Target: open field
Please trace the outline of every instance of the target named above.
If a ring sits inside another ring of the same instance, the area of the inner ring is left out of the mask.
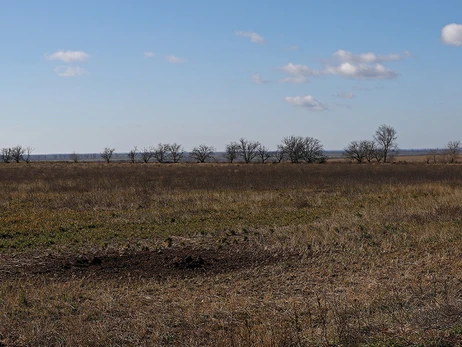
[[[460,346],[462,342],[462,165],[399,164],[393,165],[309,164],[171,164],[32,163],[0,165],[0,346],[152,346]]]

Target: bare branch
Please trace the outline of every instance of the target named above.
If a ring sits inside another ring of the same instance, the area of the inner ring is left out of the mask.
[[[107,162],[105,163],[109,163],[112,157],[115,150],[114,148],[110,148],[106,147],[101,154],[101,157]]]
[[[203,163],[209,160],[213,159],[214,151],[215,153],[215,148],[212,146],[208,146],[204,144],[202,144],[197,147],[194,147],[190,153],[190,157],[196,161],[200,163]]]

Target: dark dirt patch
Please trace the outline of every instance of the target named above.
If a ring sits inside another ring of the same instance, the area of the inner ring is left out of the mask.
[[[98,254],[55,256],[49,255],[32,259],[0,259],[0,278],[13,277],[22,278],[46,276],[64,280],[87,277],[108,278],[149,278],[161,280],[169,278],[181,278],[202,275],[211,275],[272,264],[286,260],[293,257],[292,255],[235,247],[227,249],[201,249],[172,247],[158,250],[126,253]]]

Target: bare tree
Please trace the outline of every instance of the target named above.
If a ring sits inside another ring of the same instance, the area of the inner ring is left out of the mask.
[[[71,155],[71,159],[74,163],[78,163],[80,161],[80,157],[77,153],[73,152]]]
[[[365,152],[365,158],[368,163],[371,163],[377,157],[376,153],[377,149],[377,146],[375,142],[371,140],[364,140],[363,143],[364,148]]]
[[[239,153],[239,144],[235,142],[230,142],[232,143],[227,144],[225,148],[224,158],[225,157],[231,164],[238,157]]]
[[[146,148],[148,147],[144,147],[139,154],[141,156],[142,160],[144,163],[148,163],[154,156],[155,149],[152,147]]]
[[[13,159],[12,156],[12,149],[10,148],[2,148],[1,153],[1,159],[4,163],[8,163]]]
[[[282,145],[281,144],[277,146],[277,150],[273,152],[272,156],[275,158],[278,163],[280,163],[284,160],[285,156],[284,149]]]
[[[10,149],[11,153],[11,158],[17,163],[18,163],[24,160],[24,155],[26,151],[26,149],[19,145]]]
[[[106,147],[101,154],[101,157],[108,163],[110,162],[115,150],[116,149],[112,148]]]
[[[133,146],[135,147],[129,151],[127,155],[131,163],[135,163],[136,159],[139,154],[138,151],[137,146]]]
[[[164,163],[167,159],[168,154],[169,146],[168,144],[162,144],[160,143],[154,150],[154,158],[160,163]]]
[[[447,162],[450,163],[454,163],[457,161],[460,151],[460,141],[449,141],[446,147],[445,152],[445,153],[447,157]]]
[[[438,162],[438,158],[441,157],[441,151],[438,149],[433,149],[429,151],[429,152],[426,156],[426,163],[429,164],[432,162],[434,164],[436,164]]]
[[[374,158],[375,160],[375,155],[376,145],[374,141],[366,140],[359,141],[354,141],[350,142],[348,146],[344,149],[343,156],[350,159],[357,161],[358,163],[362,163],[366,161],[370,163]]]
[[[261,163],[265,163],[268,159],[272,157],[272,153],[269,152],[268,148],[260,144],[257,148],[257,157],[260,159]]]
[[[288,159],[292,163],[299,163],[304,157],[304,140],[302,136],[297,136],[291,135],[293,136],[287,136],[282,139],[281,143],[278,148],[282,155]]]
[[[183,147],[179,144],[175,143],[168,145],[168,151],[174,163],[178,163],[183,157],[184,155],[184,151]]]
[[[378,146],[377,152],[381,150],[384,162],[388,162],[389,156],[393,154],[393,152],[397,152],[398,148],[398,144],[396,142],[397,138],[397,134],[396,130],[392,127],[388,125],[383,124],[377,129],[374,138]]]
[[[194,147],[190,153],[190,157],[196,161],[200,163],[203,163],[214,158],[213,157],[215,151],[215,147],[211,146],[208,146],[204,144],[201,144],[200,146]]]
[[[257,155],[257,149],[260,144],[258,141],[254,141],[248,140],[242,137],[239,141],[239,149],[238,151],[240,156],[241,156],[245,163],[248,163],[252,161]]]
[[[359,163],[363,163],[363,162],[365,158],[365,154],[364,141],[351,141],[348,145],[348,146],[344,148],[343,155],[345,157],[349,159],[357,161]]]
[[[310,137],[306,137],[303,142],[304,146],[303,153],[303,159],[308,163],[320,162],[324,162],[326,161],[326,157],[324,155],[323,145],[321,144],[320,140]]]
[[[26,163],[29,163],[30,161],[30,157],[31,155],[35,149],[29,146],[25,148],[25,151],[23,159]]]

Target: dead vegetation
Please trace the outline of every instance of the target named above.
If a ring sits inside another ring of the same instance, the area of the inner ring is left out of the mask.
[[[33,163],[27,166],[12,164],[0,166],[0,299],[0,346],[146,345],[205,346],[461,346],[462,340],[462,165],[362,165],[340,164],[292,165],[194,164],[162,165]]]

